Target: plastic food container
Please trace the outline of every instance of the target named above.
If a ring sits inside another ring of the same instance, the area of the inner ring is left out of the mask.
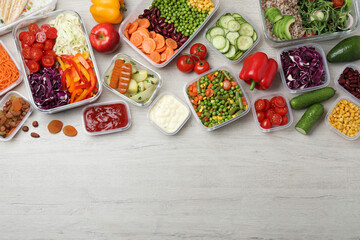
[[[337,134],[347,140],[357,140],[360,136],[360,130],[358,133],[355,137],[350,137],[341,132],[329,123],[329,118],[332,112],[339,102],[344,99],[349,101],[353,103],[359,107],[360,107],[360,105],[353,101],[353,99],[346,96],[344,97],[339,97],[330,108],[330,109],[327,114],[325,120],[325,124],[329,127],[331,131],[335,132]]]
[[[156,99],[152,104],[149,109],[147,117],[151,123],[152,124],[164,134],[167,135],[171,136],[177,134],[180,130],[190,118],[190,111],[186,104],[183,103],[179,98],[172,94],[168,92],[164,92],[156,98]],[[169,95],[176,99],[181,104],[187,109],[188,113],[187,115],[181,123],[175,130],[170,132],[166,131],[162,128],[156,123],[151,119],[150,114],[154,107],[159,101],[163,97],[166,95]]]
[[[353,17],[354,22],[353,26],[349,29],[345,31],[331,33],[312,36],[308,37],[304,37],[296,39],[286,40],[278,40],[274,39],[269,35],[268,30],[266,27],[265,17],[264,16],[264,12],[261,6],[261,2],[264,0],[259,0],[259,4],[261,15],[264,35],[270,46],[275,47],[282,47],[297,44],[309,42],[327,41],[328,40],[335,39],[339,39],[344,37],[354,32],[357,28],[359,24],[359,15],[358,0],[353,0],[350,8],[352,17]]]
[[[48,4],[41,8],[31,12],[22,17],[20,17],[16,20],[14,22],[6,24],[0,24],[0,36],[12,31],[13,28],[19,23],[24,20],[26,20],[36,15],[40,15],[54,10],[56,6],[57,0],[50,0]],[[37,2],[40,0],[32,0],[32,2]]]
[[[247,57],[260,41],[260,33],[254,24],[243,14],[238,11],[236,11],[232,8],[228,8],[220,13],[217,18],[212,21],[205,30],[203,35],[206,42],[208,46],[222,57],[228,62],[232,64],[237,64]],[[206,35],[208,31],[209,30],[213,27],[215,27],[217,21],[226,13],[230,13],[232,14],[237,13],[241,15],[254,29],[257,35],[257,39],[249,49],[245,51],[243,55],[238,59],[234,61],[229,59],[222,53],[217,49],[207,40]]]
[[[124,131],[130,128],[132,121],[130,110],[128,105],[125,101],[119,100],[121,101],[113,101],[109,102],[92,104],[87,106],[83,108],[82,112],[82,116],[83,128],[85,132],[89,135],[94,136],[107,134],[119,132]],[[95,132],[91,132],[86,129],[86,125],[85,112],[90,108],[100,106],[109,105],[113,105],[116,104],[122,104],[125,106],[127,114],[128,119],[128,123],[126,126],[119,128],[108,130],[99,131]]]
[[[186,101],[188,104],[195,118],[205,130],[209,131],[213,131],[222,127],[239,119],[249,113],[250,109],[251,102],[243,88],[240,83],[240,80],[237,75],[234,75],[228,68],[224,67],[221,67],[216,69],[208,71],[203,74],[199,76],[195,79],[187,83],[184,88],[184,94]],[[243,93],[243,97],[245,97],[248,106],[246,110],[242,113],[235,117],[227,121],[212,127],[207,127],[202,123],[200,119],[197,115],[196,112],[191,103],[187,93],[187,88],[192,84],[197,81],[202,77],[208,75],[208,74],[217,71],[221,71],[219,70],[224,70],[229,72],[230,74],[238,84],[240,88],[240,89]]]
[[[330,80],[330,74],[327,62],[325,53],[323,49],[320,45],[316,44],[306,43],[308,44],[302,44],[294,46],[288,47],[283,48],[279,50],[278,57],[278,61],[279,69],[282,81],[285,88],[287,90],[291,93],[300,93],[312,91],[326,87],[329,84]],[[324,68],[325,72],[325,82],[321,85],[313,87],[311,87],[303,89],[290,89],[287,85],[287,84],[281,61],[281,54],[284,52],[295,49],[300,47],[311,47],[315,48],[316,51],[321,54],[323,61]]]
[[[334,80],[336,87],[342,90],[343,91],[351,98],[355,101],[357,105],[360,105],[360,99],[357,98],[353,95],[350,92],[340,85],[338,81],[339,81],[341,75],[347,67],[352,68],[359,71],[360,73],[360,67],[356,65],[352,64],[348,64],[346,65],[345,65],[341,72],[340,72]]]
[[[275,93],[273,93],[265,95],[259,97],[254,100],[254,104],[252,104],[252,110],[255,122],[258,127],[261,131],[265,133],[270,132],[282,130],[287,128],[290,127],[293,122],[293,118],[292,109],[289,102],[288,98],[281,93],[277,92]],[[261,127],[257,117],[257,115],[255,107],[255,102],[260,99],[266,99],[270,101],[271,97],[272,98],[276,96],[280,96],[282,97],[286,100],[286,104],[288,108],[288,112],[287,114],[288,118],[288,122],[286,125],[273,127],[269,129],[265,129]]]
[[[84,23],[81,17],[77,12],[70,10],[58,10],[44,15],[31,18],[22,21],[17,25],[16,25],[13,31],[13,36],[15,40],[18,54],[22,62],[21,66],[25,77],[25,81],[29,96],[30,96],[31,103],[35,109],[41,112],[50,114],[67,110],[88,104],[98,99],[102,91],[102,86],[100,83],[100,75],[97,66],[96,62],[90,42],[88,36]],[[29,73],[25,63],[25,60],[22,55],[22,50],[21,43],[19,39],[19,34],[23,31],[27,31],[27,27],[32,23],[36,23],[40,25],[45,24],[54,19],[61,13],[69,13],[73,14],[79,18],[82,29],[85,35],[86,40],[89,51],[90,57],[93,63],[93,67],[98,82],[96,86],[98,90],[97,94],[91,98],[86,99],[82,101],[50,109],[45,110],[40,108],[36,105],[30,88],[28,75]]]
[[[162,85],[162,79],[160,74],[152,69],[143,64],[137,60],[125,54],[119,53],[119,54],[115,55],[112,60],[110,65],[109,66],[105,71],[102,77],[103,85],[109,90],[123,99],[139,107],[146,107],[150,105],[156,96]],[[107,83],[107,76],[110,76],[110,74],[114,66],[115,61],[120,58],[123,58],[129,61],[131,61],[135,63],[137,67],[140,66],[139,70],[147,70],[148,74],[149,74],[153,75],[159,79],[156,88],[151,97],[147,102],[137,102],[131,99],[125,95],[120,93],[119,91],[110,87]]]
[[[139,54],[146,59],[149,63],[158,68],[162,68],[169,64],[176,57],[196,36],[206,24],[219,8],[220,2],[219,0],[212,0],[213,4],[215,5],[214,9],[209,15],[206,19],[198,28],[194,33],[182,46],[182,47],[177,50],[167,61],[160,64],[154,62],[141,51],[126,38],[124,34],[124,31],[128,23],[135,21],[139,15],[143,14],[144,9],[146,9],[150,7],[153,1],[154,0],[142,0],[137,6],[128,16],[126,19],[124,19],[119,29],[120,34],[123,40],[128,44]]]
[[[17,86],[22,82],[23,78],[23,73],[20,68],[19,65],[16,60],[12,54],[2,41],[0,39],[0,44],[5,50],[8,54],[14,63],[19,72],[19,77],[16,81],[6,88],[4,90],[0,91],[0,96],[4,95],[4,94]]]
[[[17,133],[22,127],[31,114],[33,110],[32,106],[30,104],[30,108],[28,112],[20,123],[15,129],[12,133],[11,135],[6,138],[0,137],[0,141],[6,142],[4,141],[10,141]],[[10,98],[11,96],[20,97],[24,99],[26,101],[30,103],[27,99],[22,95],[19,93],[15,91],[10,91],[12,92],[8,92],[1,100],[0,103],[0,107],[1,109]]]

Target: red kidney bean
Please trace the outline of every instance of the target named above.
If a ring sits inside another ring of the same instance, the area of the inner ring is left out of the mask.
[[[156,27],[155,25],[155,32],[157,33],[161,33],[162,32],[161,28],[157,25]]]
[[[360,75],[358,70],[353,69],[349,67],[347,67],[340,76],[338,83],[350,93],[354,96],[360,99]]]
[[[178,41],[181,43],[185,43],[188,39],[186,36],[184,37],[183,37]]]
[[[167,30],[164,28],[163,27],[162,32],[165,36],[167,34]]]
[[[160,10],[158,8],[156,11],[156,16],[159,17],[160,17]]]
[[[144,17],[144,15],[139,15],[138,17],[139,19],[143,19]]]
[[[168,24],[164,22],[161,24],[159,24],[160,29],[161,28],[165,28],[167,25]]]
[[[173,32],[174,28],[175,27],[172,27],[168,29],[169,32]]]

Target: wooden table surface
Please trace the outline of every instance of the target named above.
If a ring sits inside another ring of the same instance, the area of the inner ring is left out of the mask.
[[[26,123],[29,127],[32,121],[37,120],[40,126],[35,130],[42,136],[38,139],[31,138],[29,133],[19,132],[11,142],[1,143],[0,170],[0,240],[7,240],[89,240],[121,239],[148,240],[162,239],[167,240],[190,239],[198,240],[255,239],[360,239],[360,154],[359,141],[347,141],[330,131],[322,119],[309,136],[302,136],[293,127],[304,111],[294,111],[294,124],[286,130],[265,134],[257,128],[252,113],[229,125],[213,132],[206,132],[192,116],[183,129],[175,136],[166,136],[151,125],[147,118],[148,110],[130,105],[134,124],[126,132],[96,137],[86,136],[81,123],[81,108],[52,115],[46,115],[35,111]],[[185,84],[196,77],[196,73],[184,74],[178,71],[175,60],[165,68],[158,70],[164,80],[162,91],[168,91],[185,100],[183,90]],[[222,0],[219,12],[229,6],[242,12],[262,31],[258,2],[254,0]],[[90,0],[58,0],[57,9],[74,9],[84,18],[88,32],[96,23],[89,12]],[[60,119],[66,124],[73,124],[79,131],[78,137],[68,138],[62,134],[52,135],[47,131],[47,124],[54,119]],[[243,64],[228,65],[214,52],[209,49],[208,60],[213,68],[225,65],[238,75]],[[263,51],[275,58],[279,50],[270,47],[263,36],[255,51]],[[105,70],[113,55],[96,54],[96,59],[101,73]],[[294,96],[285,90],[278,74],[274,84],[268,92],[281,92],[290,98]],[[123,42],[118,52],[126,53],[147,64],[145,60]],[[329,64],[331,79],[330,86],[334,86],[334,77],[342,70],[343,64]],[[11,34],[0,37],[15,55],[15,44]],[[98,102],[120,99],[105,88]],[[337,97],[345,94],[337,89],[337,96],[323,104],[327,112]],[[320,42],[326,52],[340,40]],[[141,1],[126,1],[128,13]],[[28,96],[24,83],[14,89]],[[193,42],[205,43],[202,30]],[[265,92],[246,91],[251,99]],[[184,52],[190,51],[188,46]]]

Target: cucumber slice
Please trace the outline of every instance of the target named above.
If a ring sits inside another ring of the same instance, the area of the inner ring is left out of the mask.
[[[221,19],[217,20],[216,25],[218,27],[222,27],[221,24],[220,20]]]
[[[224,48],[219,50],[220,52],[224,54],[228,52],[230,48],[231,45],[230,44],[229,40],[226,39],[226,44]]]
[[[322,116],[324,112],[324,108],[322,104],[316,103],[308,108],[308,109],[304,114],[297,124],[296,123],[295,129],[299,132],[305,135],[308,134],[311,129],[315,124]]]
[[[255,42],[256,41],[258,37],[256,32],[254,30],[254,33],[252,37],[253,41]]]
[[[232,17],[236,18],[234,19],[238,18],[243,19],[241,15],[237,13],[233,13],[235,14],[232,14]]]
[[[228,27],[228,23],[231,21],[236,20],[230,15],[225,15],[221,17],[220,16],[219,22],[220,20],[220,24],[222,27],[227,29]]]
[[[241,36],[249,36],[249,37],[253,36],[254,30],[252,26],[248,23],[244,23],[240,25],[242,26],[241,27],[239,32]]]
[[[225,37],[221,36],[215,36],[212,40],[212,42],[211,42],[214,47],[219,50],[222,49],[224,49],[226,45],[226,44],[228,41]]]
[[[231,45],[236,45],[236,42],[237,38],[241,35],[237,32],[230,32],[226,34],[226,38],[230,41]]]
[[[237,52],[235,56],[232,60],[234,61],[239,59],[244,53],[245,52],[240,51],[238,52]]]
[[[236,32],[240,30],[240,25],[241,27],[240,23],[235,20],[231,20],[233,21],[229,21],[228,24],[228,29],[233,32]]]
[[[209,30],[206,34],[206,38],[210,43],[212,39],[212,37],[210,35],[210,34]]]
[[[239,50],[244,51],[245,51],[250,48],[253,44],[253,39],[251,37],[247,36],[240,36],[237,40],[237,46]]]
[[[230,46],[230,47],[229,51],[225,54],[224,54],[227,58],[231,60],[233,58],[236,56],[236,48],[234,46]]]
[[[225,36],[225,32],[224,32],[223,28],[218,27],[214,27],[209,30],[209,31],[211,38],[214,38],[216,36]]]
[[[224,31],[225,35],[230,32],[228,29],[224,29]]]

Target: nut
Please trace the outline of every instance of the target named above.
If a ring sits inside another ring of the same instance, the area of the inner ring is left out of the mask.
[[[33,127],[38,127],[39,125],[37,121],[34,121],[32,124]]]
[[[34,132],[32,132],[31,135],[31,137],[35,138],[39,138],[40,136],[40,135]]]
[[[27,126],[23,126],[22,129],[24,132],[28,132],[29,131],[29,127]]]

